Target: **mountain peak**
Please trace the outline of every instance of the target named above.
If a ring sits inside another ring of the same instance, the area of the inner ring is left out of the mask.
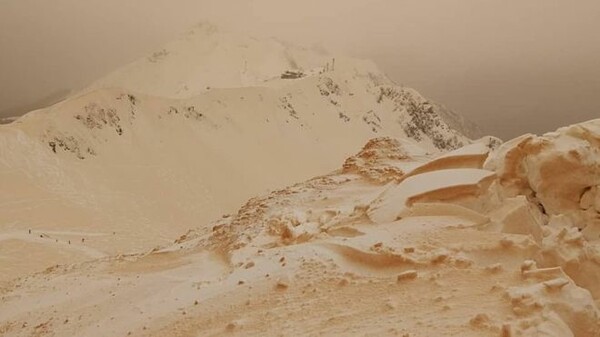
[[[318,52],[285,44],[274,39],[257,39],[247,36],[221,31],[213,25],[204,23],[196,26],[180,38],[104,77],[93,83],[86,91],[107,87],[122,87],[150,95],[174,98],[189,98],[207,91],[211,88],[229,88],[255,86],[260,86],[267,80],[278,77],[287,70],[298,70],[307,71],[325,66],[330,61],[330,57]]]

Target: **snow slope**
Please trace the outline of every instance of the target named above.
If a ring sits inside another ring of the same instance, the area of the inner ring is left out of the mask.
[[[576,125],[542,136],[525,136],[499,146],[472,145],[452,153],[428,156],[405,141],[382,137],[372,140],[357,154],[346,160],[342,169],[251,199],[234,214],[186,232],[172,244],[136,254],[115,256],[78,264],[57,266],[15,282],[1,290],[0,331],[7,336],[51,335],[62,336],[201,336],[224,335],[252,336],[373,335],[424,337],[428,336],[577,337],[600,336],[599,285],[600,238],[588,232],[591,218],[598,216],[597,202],[600,128],[598,120]],[[373,221],[369,213],[379,205],[433,191],[437,192],[396,206],[404,212],[388,220]],[[486,178],[486,189],[445,188],[473,185]],[[474,161],[472,156],[484,156],[484,160]],[[448,179],[425,179],[434,175]],[[561,188],[554,187],[558,176]],[[412,184],[418,179],[427,184]],[[569,170],[561,170],[567,162]]]

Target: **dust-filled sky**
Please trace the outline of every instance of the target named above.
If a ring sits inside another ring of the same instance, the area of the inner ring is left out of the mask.
[[[159,47],[199,21],[209,21],[231,31],[242,31],[257,36],[274,36],[304,45],[321,45],[331,50],[373,59],[397,82],[416,88],[423,94],[461,113],[480,125],[485,132],[505,139],[527,132],[541,133],[566,124],[600,117],[600,17],[600,0],[559,1],[545,0],[236,0],[0,0],[0,116],[15,115],[61,96]]]

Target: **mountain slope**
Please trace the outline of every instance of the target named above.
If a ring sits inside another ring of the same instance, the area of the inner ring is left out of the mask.
[[[32,112],[8,125],[0,126],[0,180],[5,187],[0,195],[0,239],[4,244],[3,258],[8,262],[0,265],[3,281],[57,263],[82,261],[94,257],[147,249],[174,239],[184,230],[205,223],[234,210],[247,199],[271,189],[333,170],[357,148],[373,137],[390,136],[401,138],[425,154],[453,149],[471,141],[458,131],[450,128],[426,99],[412,89],[396,86],[370,62],[342,57],[328,59],[331,65],[308,69],[323,60],[318,56],[271,41],[263,42],[242,38],[249,45],[240,47],[239,38],[217,33],[208,33],[208,47],[196,38],[179,40],[161,61],[142,60],[110,77],[132,81],[119,84],[141,90],[157,90],[155,94],[177,96],[176,78],[195,90],[192,98],[159,97],[126,89],[105,88],[86,92],[45,109]],[[259,86],[239,87],[239,65],[232,61],[252,57],[250,84]],[[227,78],[220,88],[206,89],[204,79]],[[21,260],[24,250],[41,258]],[[197,49],[206,47],[207,51],[194,63]],[[239,47],[253,53],[238,55]],[[280,62],[271,62],[272,55],[279,55]],[[231,77],[222,72],[231,69]],[[273,54],[273,47],[281,52]]]
[[[383,137],[372,140],[337,171],[249,200],[237,213],[189,231],[172,243],[148,252],[101,259],[82,264],[54,267],[5,288],[0,309],[0,329],[6,336],[25,336],[34,334],[73,335],[189,336],[236,335],[242,336],[301,335],[467,336],[586,337],[600,335],[598,239],[596,224],[588,222],[599,214],[596,174],[573,180],[579,172],[596,172],[599,162],[600,120],[575,125],[540,137],[527,135],[502,145],[491,137],[443,155],[424,156],[418,149],[399,140]],[[561,190],[553,195],[555,173],[562,173]],[[560,170],[566,160],[571,170]]]

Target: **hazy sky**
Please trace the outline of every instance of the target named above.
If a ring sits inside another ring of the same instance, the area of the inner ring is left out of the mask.
[[[59,95],[72,88],[81,87],[104,74],[157,48],[198,22],[208,20],[228,30],[243,31],[256,36],[274,36],[307,45],[317,44],[353,55],[374,59],[395,81],[415,88],[425,95],[461,113],[479,124],[485,132],[507,138],[526,132],[540,133],[567,124],[600,117],[600,17],[600,0],[555,1],[543,0],[245,0],[0,0],[0,115],[11,115],[48,97]]]

